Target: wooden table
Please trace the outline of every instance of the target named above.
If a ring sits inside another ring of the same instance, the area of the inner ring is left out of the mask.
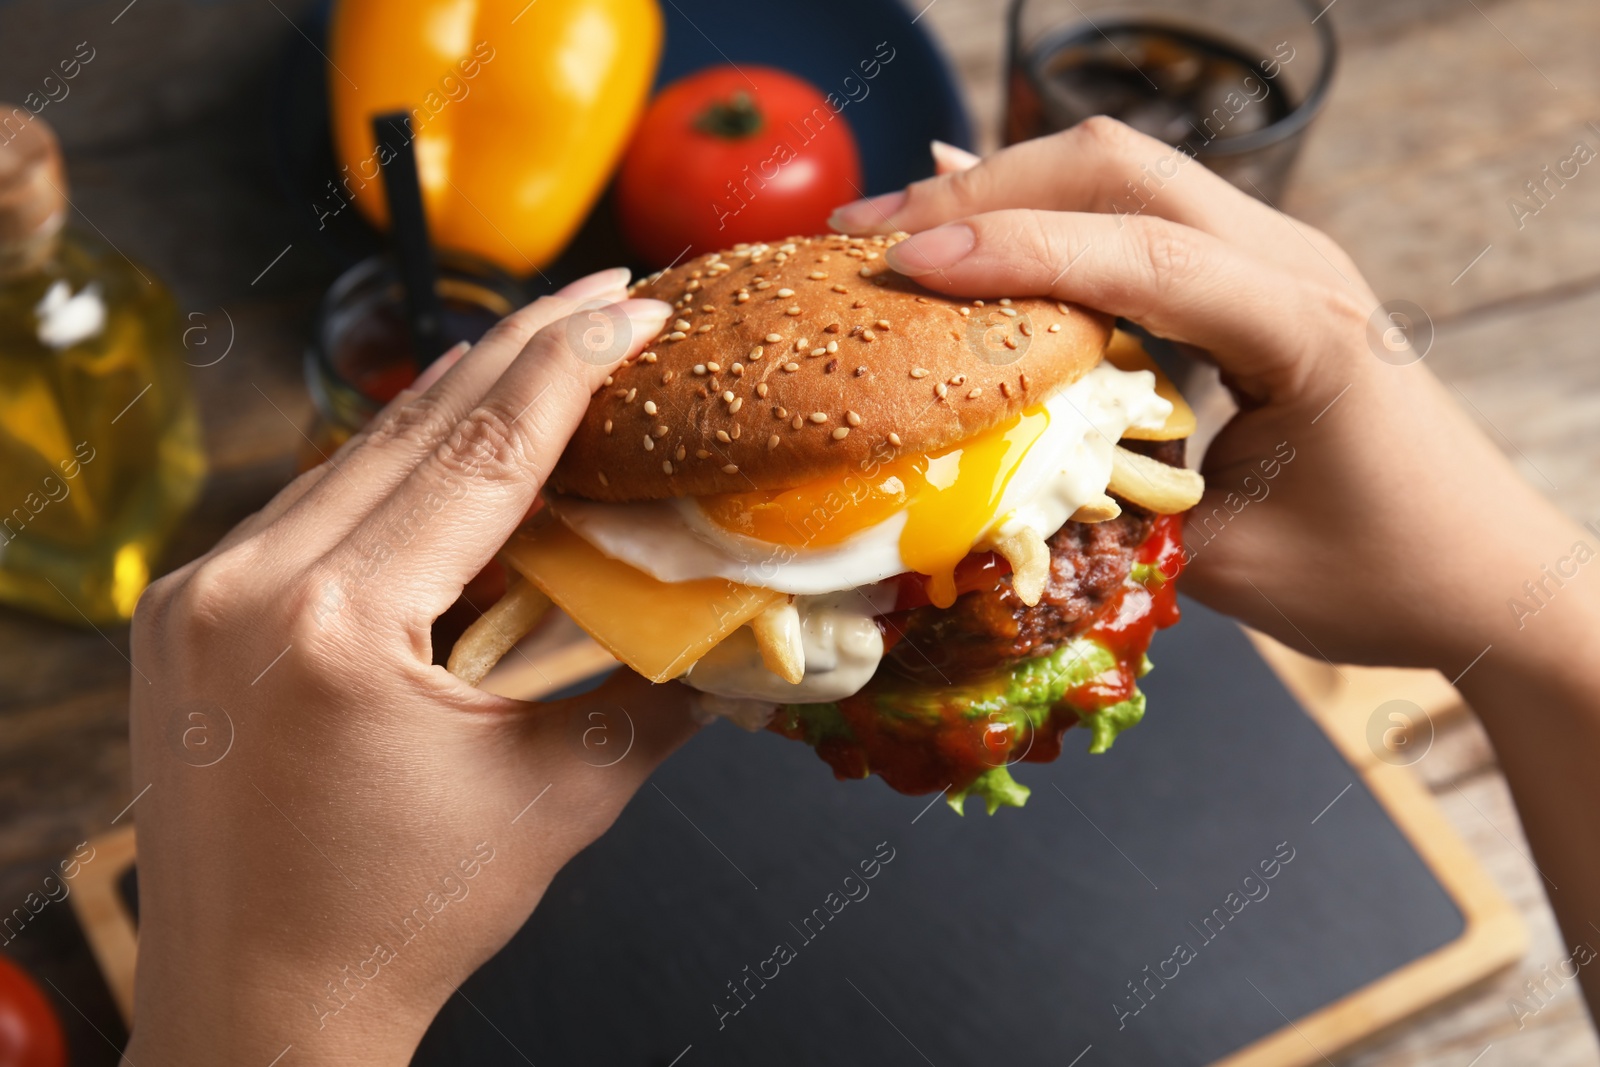
[[[1427,360],[1526,474],[1580,521],[1600,517],[1600,370],[1586,328],[1600,313],[1600,264],[1590,255],[1600,234],[1600,174],[1587,167],[1519,230],[1506,201],[1580,142],[1600,150],[1600,127],[1589,125],[1600,77],[1589,53],[1600,31],[1600,7],[1535,0],[1340,0],[1330,12],[1345,46],[1343,69],[1283,206],[1342,241],[1383,298],[1407,298],[1427,310],[1439,332]],[[271,60],[308,2],[240,6],[153,0],[62,6],[39,0],[0,5],[0,99],[19,99],[82,39],[98,50],[69,97],[46,113],[64,134],[80,216],[172,283],[183,310],[225,337],[224,308],[237,328],[233,352],[196,375],[214,473],[203,502],[173,548],[169,563],[192,557],[288,479],[308,409],[298,361],[315,300],[333,276],[333,266],[303,234],[302,206],[286,205],[272,180],[260,119]],[[79,631],[0,610],[0,901],[20,901],[75,843],[109,828],[131,802],[126,734],[127,631]],[[1533,946],[1523,964],[1344,1059],[1363,1067],[1599,1064],[1600,1048],[1574,983],[1519,1030],[1506,1002],[1542,969],[1567,958],[1490,747],[1469,716],[1443,726],[1428,756],[1413,767],[1527,921]],[[935,0],[923,14],[960,69],[986,147],[994,146],[1001,87],[1000,0]],[[52,955],[26,930],[5,948],[70,996],[78,1015],[66,1018],[87,1062],[113,1063],[121,1028],[90,977]],[[63,905],[37,919],[41,925],[70,921]],[[181,50],[172,65],[151,59]]]

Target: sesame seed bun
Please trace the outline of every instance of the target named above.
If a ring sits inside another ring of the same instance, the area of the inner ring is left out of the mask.
[[[639,283],[633,295],[666,300],[677,310],[675,318],[641,356],[618,369],[598,392],[548,483],[555,492],[604,501],[631,501],[786,488],[848,471],[903,451],[924,452],[947,446],[1001,422],[1083,376],[1099,362],[1110,336],[1111,320],[1100,313],[1042,298],[968,302],[941,296],[888,269],[881,253],[898,238],[829,236],[749,246],[702,256]]]

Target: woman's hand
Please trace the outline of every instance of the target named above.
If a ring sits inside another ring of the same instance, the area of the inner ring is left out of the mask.
[[[132,742],[139,852],[140,954],[131,1060],[141,1063],[271,1063],[292,1045],[289,1063],[405,1063],[444,999],[524,923],[554,873],[607,827],[656,764],[694,730],[678,687],[653,687],[630,675],[574,701],[536,706],[475,691],[433,664],[429,627],[518,526],[595,390],[613,367],[656,335],[671,309],[657,301],[625,300],[626,271],[604,271],[511,315],[470,351],[441,362],[326,464],[302,476],[207,555],[155,584],[140,602],[133,633]]]
[[[1008,148],[974,166],[947,150],[939,157],[941,176],[838,210],[833,223],[849,232],[913,232],[887,254],[892,266],[943,292],[981,297],[1049,294],[1126,317],[1163,337],[1193,346],[1215,362],[1242,409],[1211,444],[1203,462],[1209,490],[1186,524],[1192,567],[1184,576],[1185,591],[1308,653],[1343,661],[1436,666],[1452,678],[1505,631],[1507,597],[1573,544],[1573,526],[1525,484],[1397,336],[1350,259],[1326,236],[1243,194],[1182,153],[1110,119],[1092,119],[1064,133]]]
[[[1181,583],[1187,592],[1306,652],[1344,661],[1437,667],[1459,685],[1489,731],[1559,919],[1572,943],[1589,939],[1600,913],[1600,678],[1600,597],[1585,567],[1596,555],[1595,526],[1580,530],[1521,480],[1403,341],[1351,262],[1326,236],[1240,193],[1184,155],[1108,119],[1094,119],[1062,134],[1012,147],[976,165],[945,151],[938,176],[897,193],[842,207],[833,220],[841,230],[914,232],[886,254],[890,264],[941,291],[980,297],[1049,294],[1127,317],[1158,335],[1193,346],[1217,365],[1241,408],[1205,451],[1206,494],[1185,525],[1192,565]],[[1584,977],[1591,1012],[1600,1013],[1600,983]]]

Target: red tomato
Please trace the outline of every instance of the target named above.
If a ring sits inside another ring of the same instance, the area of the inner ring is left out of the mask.
[[[750,242],[827,232],[826,219],[833,208],[863,195],[856,143],[847,123],[820,92],[804,80],[770,67],[713,67],[681,79],[664,89],[649,106],[620,167],[616,185],[616,206],[623,233],[637,253],[658,267],[684,257]]]
[[[67,1061],[63,1031],[53,1008],[43,992],[23,970],[0,954],[0,1067],[64,1067]]]

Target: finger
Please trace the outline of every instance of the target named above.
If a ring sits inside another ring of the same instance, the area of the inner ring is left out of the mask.
[[[1318,277],[1355,284],[1356,268],[1331,240],[1240,191],[1182,151],[1108,118],[1096,117],[1055,135],[1014,144],[970,167],[957,167],[899,191],[845,205],[830,218],[830,225],[844,233],[915,232],[978,213],[1018,208],[1155,216],[1184,224],[1243,247],[1286,267]]]
[[[216,543],[212,551],[222,551],[252,536],[273,522],[328,475],[353,446],[359,436],[349,440],[321,464],[302,473],[259,510],[242,520]],[[423,393],[472,347],[463,340],[455,345],[426,368],[414,382],[389,402],[376,418],[381,419]]]
[[[308,482],[273,518],[283,517],[273,535],[303,553],[321,553],[339,541],[430,453],[489,389],[536,332],[589,302],[604,307],[624,298],[628,268],[615,268],[587,276],[522,308],[500,322],[467,351],[441,357],[330,458],[320,476]]]
[[[1341,287],[1328,287],[1279,270],[1210,235],[1165,220],[1147,217],[1119,219],[1104,215],[1014,210],[985,214],[916,234],[891,247],[885,255],[890,266],[941,292],[979,297],[1053,296],[1127,318],[1164,337],[1208,349],[1223,371],[1252,399],[1286,402],[1308,387],[1326,330],[1306,326],[1330,321],[1330,313],[1355,320],[1347,324],[1359,329],[1367,310]]]
[[[966,170],[981,163],[981,156],[936,139],[930,142],[930,151],[935,163],[936,175],[943,175]]]
[[[566,318],[547,325],[532,338],[493,385],[398,486],[367,515],[324,561],[338,573],[368,572],[378,560],[383,574],[381,599],[396,613],[403,609],[408,625],[425,627],[456,599],[465,583],[493,556],[521,521],[587,407],[592,394],[620,361],[640,353],[672,315],[670,306],[660,301],[632,299],[611,306],[607,316],[624,336],[616,359],[597,365],[575,340]],[[465,362],[445,377],[440,386],[466,367]],[[378,595],[369,582],[368,599]]]

